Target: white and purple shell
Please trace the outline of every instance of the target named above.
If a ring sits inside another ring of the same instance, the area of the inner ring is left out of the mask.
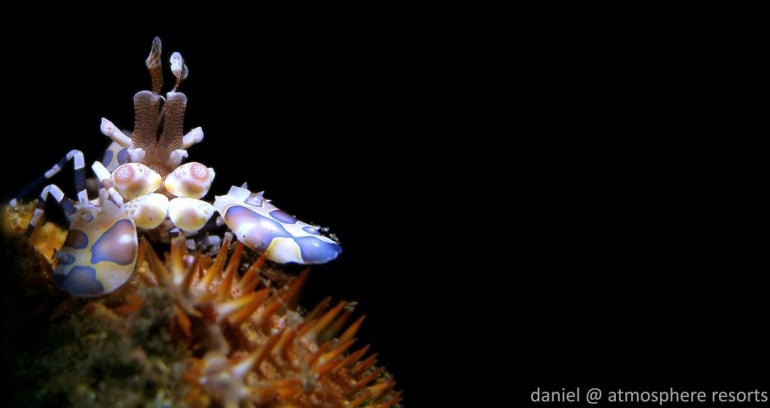
[[[112,292],[126,282],[132,274],[137,261],[138,242],[135,224],[113,202],[105,201],[103,206],[81,206],[73,216],[68,234],[63,246],[55,255],[58,263],[53,272],[54,279],[57,285],[71,294],[84,297],[97,296]]]
[[[308,224],[277,208],[262,196],[262,192],[254,193],[245,188],[232,186],[227,194],[215,197],[214,206],[238,240],[248,247],[265,254],[269,260],[279,263],[320,264],[334,260],[343,250],[336,240],[321,234],[320,227]]]

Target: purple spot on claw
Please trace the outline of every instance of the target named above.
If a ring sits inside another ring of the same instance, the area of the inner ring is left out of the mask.
[[[54,272],[55,283],[61,288],[74,295],[79,296],[98,295],[103,293],[104,289],[103,284],[96,279],[96,272],[92,267],[77,266],[70,269],[68,272],[61,267],[57,267]]]
[[[318,228],[307,225],[302,228],[302,230],[310,234],[316,235],[320,235]]]
[[[266,250],[272,240],[278,237],[292,237],[283,227],[280,223],[267,217],[261,215],[241,206],[232,206],[227,210],[224,218],[229,226],[233,229],[238,239],[250,248],[260,251]]]
[[[129,156],[128,152],[126,148],[121,148],[123,149],[120,149],[117,156],[117,160],[119,164],[124,164],[129,162]]]
[[[318,264],[328,262],[336,258],[342,251],[341,246],[335,243],[329,243],[318,239],[314,237],[300,237],[295,239],[300,248],[302,259],[306,264]]]
[[[292,224],[296,223],[297,219],[293,216],[283,211],[283,210],[278,209],[270,212],[270,216],[277,220],[288,224]]]
[[[137,246],[138,248],[136,229],[132,221],[127,219],[123,219],[118,221],[103,234],[93,245],[92,250],[91,263],[94,264],[104,261],[114,262],[121,265],[130,265],[136,260]]]
[[[113,158],[114,153],[111,149],[107,149],[104,154],[103,158],[101,162],[106,166],[108,166],[111,162]]]
[[[88,247],[88,238],[87,234],[79,230],[74,229],[69,231],[63,246],[78,249],[82,249]]]

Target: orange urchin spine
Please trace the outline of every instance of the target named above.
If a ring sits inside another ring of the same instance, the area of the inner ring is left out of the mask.
[[[342,301],[326,311],[331,299],[325,299],[313,310],[304,316],[294,310],[302,287],[308,278],[308,269],[279,287],[272,287],[271,281],[258,278],[264,258],[253,262],[242,276],[238,276],[244,249],[241,243],[236,243],[231,255],[226,256],[233,238],[228,233],[217,256],[212,259],[199,253],[193,256],[186,254],[183,238],[175,238],[164,263],[146,240],[142,239],[141,246],[147,262],[139,271],[146,274],[150,271],[158,285],[169,288],[177,308],[174,332],[189,345],[192,356],[191,366],[184,378],[195,387],[187,399],[194,405],[205,405],[210,398],[226,407],[237,407],[245,403],[260,407],[354,407],[366,404],[373,407],[392,407],[400,401],[402,393],[393,391],[395,383],[383,369],[375,367],[376,354],[363,358],[370,346],[352,352],[356,334],[365,316],[360,317],[337,337],[352,314],[352,305]]]

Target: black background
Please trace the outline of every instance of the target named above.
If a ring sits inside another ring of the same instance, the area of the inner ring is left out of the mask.
[[[713,93],[702,86],[715,76],[702,70],[719,37],[699,37],[662,18],[654,25],[620,16],[617,21],[572,19],[569,12],[517,13],[509,19],[458,10],[336,10],[249,14],[236,10],[198,11],[194,17],[138,17],[130,20],[38,21],[6,36],[8,83],[5,140],[17,143],[11,154],[24,164],[4,160],[4,200],[74,147],[82,149],[92,161],[108,143],[97,128],[102,115],[123,128],[133,124],[131,96],[150,83],[143,64],[153,36],[161,35],[165,54],[180,50],[191,72],[181,89],[188,95],[187,128],[203,126],[206,139],[189,150],[190,158],[216,168],[214,195],[245,182],[302,219],[331,227],[344,244],[340,260],[314,268],[304,296],[308,307],[325,296],[361,302],[357,312],[368,315],[359,338],[380,354],[380,362],[394,373],[409,407],[466,399],[522,405],[537,386],[548,389],[600,387],[752,390],[766,385],[768,361],[766,259],[759,197],[763,159],[753,144],[735,141],[736,129],[700,110]],[[46,33],[35,40],[30,32]]]

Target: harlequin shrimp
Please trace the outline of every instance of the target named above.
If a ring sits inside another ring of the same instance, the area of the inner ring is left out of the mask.
[[[232,187],[227,194],[217,196],[213,205],[201,199],[208,193],[215,175],[214,169],[197,162],[182,163],[188,156],[187,149],[203,140],[203,131],[199,126],[184,134],[183,127],[187,96],[176,90],[189,72],[180,53],[174,52],[170,58],[171,70],[177,81],[165,97],[160,94],[163,83],[160,39],[156,36],[145,64],[151,76],[152,90],[140,91],[134,95],[134,127],[132,132],[125,132],[103,117],[99,130],[113,141],[102,159],[93,163],[92,170],[99,182],[98,197],[91,201],[86,186],[85,160],[82,151],[72,150],[59,162],[18,194],[10,203],[12,207],[63,169],[69,161],[73,163],[77,201],[70,200],[57,185],[49,184],[42,189],[37,206],[25,234],[30,235],[43,215],[49,195],[63,209],[70,223],[69,232],[63,246],[55,255],[54,277],[58,286],[75,296],[98,296],[112,292],[128,280],[137,262],[138,234],[143,233],[156,240],[167,240],[169,234],[178,233],[188,237],[206,231],[215,212],[221,217],[219,224],[225,224],[245,246],[264,254],[268,260],[279,263],[319,264],[331,261],[341,253],[341,246],[334,235],[327,236],[324,229],[303,222],[276,207],[260,193],[252,193],[244,187]]]

